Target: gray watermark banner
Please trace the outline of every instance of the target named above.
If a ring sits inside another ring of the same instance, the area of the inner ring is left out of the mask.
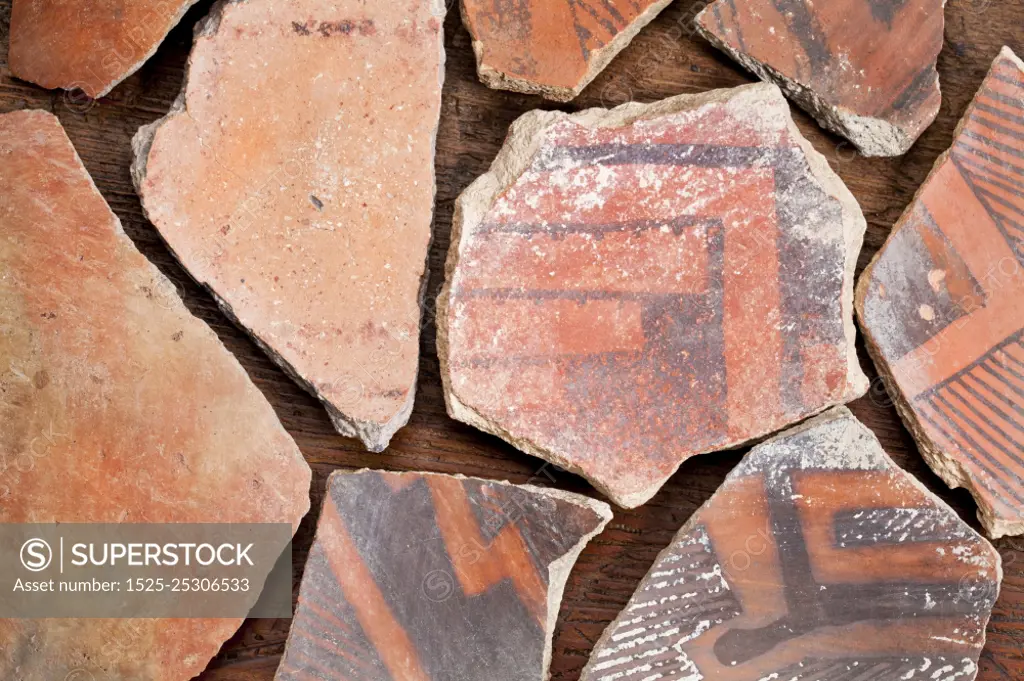
[[[0,524],[0,618],[288,618],[292,616],[292,527],[287,524]]]

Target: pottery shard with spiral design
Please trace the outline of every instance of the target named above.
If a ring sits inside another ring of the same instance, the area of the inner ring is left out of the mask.
[[[696,17],[696,27],[701,34],[761,79],[778,84],[793,100],[827,128],[848,138],[866,156],[893,156],[905,153],[935,118],[942,103],[936,61],[942,45],[945,0],[821,0],[716,0]]]
[[[1001,582],[1000,553],[959,518],[954,511],[888,457],[873,434],[841,406],[754,448],[659,556],[624,610],[600,637],[580,681],[639,681],[650,679],[742,681],[971,681],[976,676],[986,628]]]
[[[309,507],[310,470],[266,399],[210,329],[188,312],[171,283],[138,252],[97,190],[56,118],[42,111],[24,111],[0,116],[0,462],[0,523],[286,523],[295,529]],[[243,621],[233,619],[0,619],[0,678],[21,681],[101,679],[108,681],[186,681],[198,675]]]
[[[630,41],[669,4],[667,0],[462,0],[462,18],[472,38],[480,79],[490,87],[540,95],[556,101],[569,101],[581,92]]]
[[[48,88],[61,88],[78,91],[91,98],[100,98],[141,67],[155,52],[168,33],[180,20],[196,0],[14,0],[10,22],[9,66],[13,75]]]
[[[478,180],[458,199],[446,283],[439,301],[438,344],[449,414],[585,477],[619,504],[630,508],[648,500],[685,459],[697,454],[733,447],[860,396],[868,386],[854,353],[853,272],[866,224],[853,196],[794,127],[785,98],[774,85],[757,84],[645,105],[631,104],[609,111],[594,109],[571,116],[556,112],[532,112],[517,121],[491,172]]]
[[[551,657],[551,640],[565,583],[581,550],[612,518],[608,505],[579,495],[525,485],[435,474],[363,471],[355,473],[338,472],[331,476],[316,536],[303,577],[297,609],[276,681],[482,681],[545,681]]]
[[[980,520],[992,537],[1024,533],[1024,160],[1024,63],[1004,47],[960,123],[951,148],[940,157],[916,197],[858,283],[857,308],[869,348],[904,419],[932,468],[952,487],[967,487],[977,500]]]
[[[360,438],[368,449],[379,452],[408,420],[413,405],[418,366],[421,307],[435,191],[433,159],[441,99],[444,5],[438,0],[405,0],[367,3],[361,0],[250,0],[220,3],[198,29],[184,90],[167,117],[141,129],[135,138],[134,180],[147,215],[188,272],[212,293],[220,305],[290,375],[322,401],[339,432]]]

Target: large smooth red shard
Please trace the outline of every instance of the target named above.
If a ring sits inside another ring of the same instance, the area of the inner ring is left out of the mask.
[[[629,104],[610,111],[595,109],[573,115],[537,111],[518,119],[490,172],[475,182],[457,201],[446,283],[439,300],[438,344],[449,414],[581,475],[623,507],[642,505],[690,456],[736,446],[863,394],[868,386],[854,352],[853,273],[866,224],[854,197],[794,127],[785,98],[775,85],[757,84],[695,96],[681,96],[650,105]]]
[[[894,156],[904,154],[937,116],[941,102],[936,60],[943,43],[944,0],[830,0],[824,3],[807,0],[717,0],[696,16],[696,28],[707,39],[761,79],[778,84],[788,96],[826,128],[849,139],[865,156]]]
[[[100,98],[137,70],[152,56],[166,36],[196,0],[14,0],[10,25],[9,66],[13,75],[45,87],[79,90],[91,98]]]
[[[857,310],[871,353],[902,416],[929,465],[952,487],[967,487],[977,501],[979,518],[991,537],[1024,533],[1024,163],[1024,63],[1004,47],[959,125],[951,148],[941,156],[887,241],[861,277],[857,291]]]
[[[253,337],[274,361],[324,404],[338,432],[359,439],[371,451],[382,451],[411,415],[417,381],[421,316],[434,202],[434,151],[440,112],[444,57],[442,28],[445,6],[438,0],[369,3],[364,0],[252,0],[217,4],[197,32],[184,90],[167,117],[141,129],[135,137],[133,177],[147,215],[187,271],[211,292],[224,312]]]
[[[732,472],[712,498],[693,515],[657,559],[624,610],[604,632],[582,674],[581,681],[701,680],[763,681],[971,681],[976,677],[986,629],[1002,578],[1000,554],[941,500],[888,458],[875,436],[841,406],[757,446]]]
[[[472,36],[480,79],[490,87],[540,95],[556,101],[569,101],[577,96],[637,34],[669,4],[670,0],[524,0],[512,3],[495,0],[462,0],[462,14],[466,27]]]
[[[546,681],[551,658],[552,636],[566,580],[581,551],[612,517],[608,505],[579,495],[525,485],[435,474],[364,471],[331,475],[315,541],[304,573],[295,617],[276,681],[385,681]]]
[[[25,111],[0,116],[0,523],[281,523],[296,528],[308,509],[311,472],[265,398],[211,330],[188,312],[171,283],[138,252],[97,190],[56,118],[46,112]],[[231,619],[0,619],[0,678],[21,681],[108,679],[112,681],[186,681],[198,675],[243,620]]]

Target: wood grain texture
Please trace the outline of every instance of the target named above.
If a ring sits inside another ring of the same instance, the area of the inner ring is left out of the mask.
[[[438,195],[421,350],[421,368],[416,405],[410,421],[383,454],[367,454],[359,443],[336,435],[325,412],[225,318],[176,263],[142,213],[130,179],[130,141],[138,127],[165,115],[180,89],[194,24],[208,12],[211,0],[200,2],[170,35],[156,56],[108,97],[95,104],[60,92],[48,92],[12,78],[6,65],[10,0],[0,0],[0,111],[40,107],[57,113],[100,189],[137,245],[176,283],[189,308],[210,323],[268,397],[314,469],[313,508],[319,508],[330,471],[366,467],[458,473],[550,485],[575,492],[593,493],[582,480],[558,471],[498,440],[450,420],[445,413],[436,353],[432,302],[441,286],[454,199],[490,166],[513,119],[534,108],[552,108],[543,99],[491,90],[478,81],[470,37],[451,7],[446,22],[447,65],[437,159]],[[801,131],[827,158],[858,199],[870,225],[859,264],[864,267],[877,250],[940,154],[950,146],[954,129],[1003,44],[1024,53],[1024,1],[951,0],[946,10],[946,36],[938,64],[944,100],[937,119],[905,157],[885,159],[858,158],[849,142],[824,134],[807,115],[793,111]],[[615,520],[585,549],[568,583],[554,643],[553,679],[576,681],[598,637],[628,601],[657,556],[697,507],[709,498],[740,459],[738,452],[704,456],[687,462],[649,503],[633,511],[616,510]],[[565,110],[616,105],[630,99],[645,102],[753,81],[744,71],[692,32],[690,21],[703,4],[682,0],[670,6]],[[1005,578],[979,665],[982,681],[1016,681],[1024,676],[1024,540],[1005,539],[995,542],[1004,558]],[[853,412],[880,437],[886,451],[973,524],[975,506],[966,491],[949,491],[922,460],[879,381],[867,396],[852,405]],[[290,627],[288,620],[248,621],[199,681],[272,681]],[[317,518],[308,516],[296,538],[295,575],[300,576]],[[865,370],[875,375],[865,352],[860,353]]]

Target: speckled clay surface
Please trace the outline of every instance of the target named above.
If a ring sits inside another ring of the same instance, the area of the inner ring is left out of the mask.
[[[633,507],[647,501],[684,460],[696,454],[737,446],[864,393],[867,385],[854,353],[853,271],[866,224],[854,198],[794,127],[785,99],[774,85],[758,84],[644,105],[631,104],[609,111],[593,109],[574,115],[536,111],[518,119],[490,173],[475,181],[457,201],[446,283],[439,300],[438,344],[449,414],[582,475],[622,506]]]
[[[0,523],[289,523],[294,529],[309,508],[310,470],[269,404],[213,332],[188,312],[171,283],[138,252],[92,182],[56,118],[39,110],[0,115],[0,519]],[[101,679],[112,681],[186,681],[199,674],[241,623],[242,619],[145,619],[123,620],[22,619],[0,621],[0,678],[21,681]]]
[[[433,159],[443,77],[442,4],[434,0],[405,0],[393,3],[253,0],[218,4],[198,30],[185,88],[170,115],[136,134],[134,178],[147,215],[190,274],[213,293],[224,311],[251,335],[278,364],[324,403],[340,433],[360,438],[369,449],[379,452],[407,421],[413,405],[418,362],[420,314],[434,197]]]
[[[103,96],[142,66],[196,0],[15,0],[11,16],[8,62],[13,75],[45,87],[77,90],[94,99]]]

